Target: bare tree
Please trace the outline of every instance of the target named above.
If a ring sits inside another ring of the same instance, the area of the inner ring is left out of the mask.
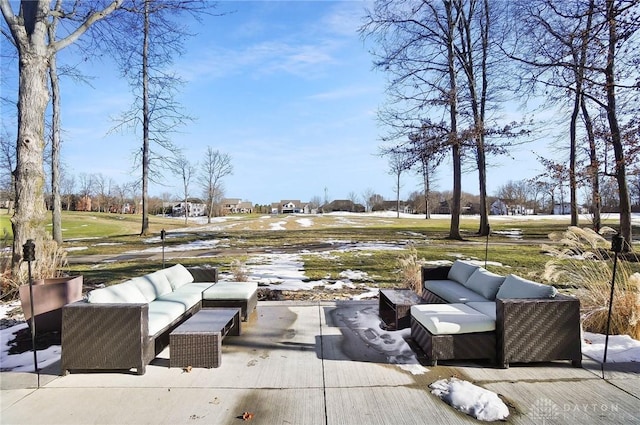
[[[389,173],[395,177],[395,181],[394,192],[396,195],[396,206],[397,218],[401,217],[400,216],[400,200],[401,178],[402,173],[406,171],[410,168],[410,162],[408,162],[406,156],[400,153],[396,153],[388,156],[389,163]]]
[[[0,190],[5,193],[8,204],[7,215],[11,212],[13,202],[15,198],[15,191],[14,176],[11,170],[13,170],[16,162],[16,152],[4,126],[0,135]]]
[[[14,5],[8,0],[0,0],[0,9],[7,27],[2,29],[3,34],[11,39],[19,55],[18,70],[19,79],[17,149],[17,162],[15,171],[16,199],[15,212],[12,218],[13,239],[12,274],[18,280],[22,263],[22,247],[28,239],[33,239],[37,245],[47,239],[44,223],[46,219],[46,212],[44,206],[44,182],[43,155],[45,143],[44,130],[46,107],[48,103],[47,76],[49,62],[54,55],[77,40],[93,25],[106,17],[122,5],[123,0],[103,1],[92,2],[81,14],[84,18],[80,24],[67,28],[67,36],[53,42],[48,42],[47,29],[49,21],[57,12],[51,9],[51,2],[47,0],[21,0],[17,15],[13,9]]]
[[[233,168],[230,155],[216,150],[209,146],[201,165],[201,171],[199,177],[200,184],[205,194],[207,202],[208,218],[208,223],[211,223],[211,218],[215,208],[215,203],[222,193],[222,179],[227,176],[233,174]]]
[[[371,188],[366,188],[361,195],[361,197],[364,203],[366,212],[371,212],[373,206],[371,202],[372,202],[373,196],[375,193],[373,189]]]
[[[378,47],[374,52],[376,67],[388,73],[389,77],[387,92],[389,100],[379,113],[379,120],[389,128],[389,133],[384,139],[388,141],[404,140],[411,133],[419,131],[425,121],[433,116],[448,115],[446,138],[452,156],[453,170],[453,194],[449,238],[460,239],[460,208],[462,160],[462,142],[459,132],[459,85],[458,76],[459,68],[456,55],[456,40],[460,29],[462,0],[420,1],[408,7],[405,3],[380,0],[374,3],[373,9],[367,11],[364,24],[360,31],[365,37],[374,37]]]
[[[593,191],[593,207],[597,208],[599,203],[598,186],[598,167],[602,162],[595,159],[594,137],[590,110],[603,111],[606,116],[608,127],[607,140],[614,152],[615,162],[614,171],[620,195],[620,233],[628,241],[624,249],[631,249],[631,216],[626,167],[629,162],[629,141],[623,134],[625,129],[637,119],[638,101],[637,68],[640,58],[638,39],[640,4],[634,0],[591,0],[561,3],[548,0],[518,1],[514,16],[515,27],[521,32],[509,38],[517,47],[510,56],[516,58],[528,72],[528,83],[535,85],[544,85],[547,99],[565,99],[567,92],[571,93],[572,111],[570,123],[569,166],[569,176],[572,205],[572,224],[577,224],[577,198],[575,193],[578,182],[576,166],[578,117],[581,113],[589,143],[590,165],[590,178]]]
[[[179,150],[169,137],[178,129],[195,119],[186,113],[176,99],[178,91],[184,82],[174,70],[173,59],[184,52],[184,40],[191,35],[185,29],[180,19],[187,15],[198,20],[199,14],[216,5],[202,0],[183,0],[178,2],[169,0],[131,0],[127,5],[126,12],[116,20],[111,20],[113,27],[101,35],[110,41],[109,48],[118,60],[123,74],[129,81],[134,97],[133,105],[119,117],[115,129],[137,131],[141,127],[142,146],[136,153],[135,161],[141,165],[142,203],[142,218],[141,235],[148,234],[148,187],[150,181],[160,181],[162,177],[162,170],[167,167],[176,167],[171,162]],[[116,36],[122,32],[128,34],[126,38]]]
[[[191,179],[195,175],[196,171],[195,165],[190,162],[183,154],[177,157],[175,164],[175,169],[176,174],[180,177],[182,183],[185,220],[185,226],[188,222],[188,218],[190,211],[189,194]]]
[[[71,174],[62,173],[60,181],[60,189],[61,195],[66,198],[66,210],[69,211],[71,210],[72,199],[74,195],[76,181],[75,183],[75,176]]]

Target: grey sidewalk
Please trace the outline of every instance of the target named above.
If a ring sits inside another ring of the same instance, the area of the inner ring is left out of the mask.
[[[568,362],[513,366],[505,370],[483,365],[453,363],[428,369],[416,363],[402,337],[408,332],[384,332],[370,324],[377,311],[377,302],[352,301],[331,303],[259,302],[257,311],[245,325],[240,336],[224,338],[222,366],[214,369],[194,369],[189,372],[168,367],[169,349],[163,351],[142,376],[124,373],[80,373],[59,377],[59,363],[41,375],[41,389],[35,389],[35,374],[5,372],[1,374],[2,382],[0,422],[4,424],[225,424],[242,423],[242,412],[253,412],[252,424],[328,424],[439,424],[478,423],[475,419],[457,412],[430,393],[428,385],[435,380],[454,376],[471,381],[503,396],[510,406],[511,415],[507,422],[515,424],[606,423],[640,423],[640,365],[619,365],[624,371],[607,373],[607,380],[601,379],[598,364],[585,360],[583,369],[572,368]]]

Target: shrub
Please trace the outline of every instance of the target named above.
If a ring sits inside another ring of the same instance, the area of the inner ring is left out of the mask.
[[[544,245],[543,249],[554,258],[546,263],[544,277],[553,282],[560,282],[575,288],[575,293],[581,301],[582,319],[583,328],[587,331],[597,333],[605,333],[607,324],[611,283],[613,273],[614,253],[609,250],[610,244],[601,234],[616,233],[610,228],[603,228],[600,235],[591,229],[571,226],[566,232],[549,234],[549,239],[559,243],[559,247]],[[617,263],[610,331],[611,334],[626,334],[635,339],[640,339],[640,274],[632,271],[629,261],[619,258]]]
[[[424,260],[418,259],[418,254],[416,248],[412,245],[410,245],[407,253],[399,257],[398,260],[400,279],[401,283],[407,288],[411,289],[419,295],[423,294],[422,293],[421,270]]]
[[[248,273],[244,263],[237,259],[234,259],[230,265],[230,271],[233,277],[234,281],[240,282],[244,282],[248,280]]]

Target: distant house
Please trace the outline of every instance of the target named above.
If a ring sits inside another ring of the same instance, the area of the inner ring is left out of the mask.
[[[553,215],[559,215],[570,214],[571,212],[571,204],[568,202],[561,203],[558,202],[554,203],[553,211]]]
[[[193,199],[188,201],[185,206],[185,202],[174,203],[172,207],[172,216],[185,216],[185,209],[186,209],[188,217],[205,216],[206,206],[204,202],[198,199]]]
[[[434,212],[437,214],[451,214],[451,210],[448,202],[446,201],[440,201]]]
[[[271,214],[287,214],[302,213],[307,214],[311,212],[310,207],[308,203],[303,203],[299,200],[282,200],[278,203],[271,203]]]
[[[504,201],[500,200],[496,200],[491,204],[490,209],[490,214],[493,215],[507,215],[508,213],[508,206]]]
[[[222,211],[223,215],[232,214],[249,214],[253,212],[253,206],[251,202],[247,201],[243,201],[237,198],[228,198],[222,200]]]
[[[325,213],[342,211],[347,212],[356,212],[360,213],[365,212],[365,207],[350,200],[336,200],[324,205],[320,209]]]
[[[386,201],[382,201],[372,206],[372,211],[393,211],[395,212],[398,208],[398,202],[395,200],[390,200]],[[413,206],[405,201],[401,200],[399,203],[400,212],[411,214],[415,212]]]

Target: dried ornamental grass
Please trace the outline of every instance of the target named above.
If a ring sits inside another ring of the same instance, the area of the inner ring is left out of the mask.
[[[565,232],[549,234],[549,238],[560,244],[560,247],[544,245],[543,249],[554,258],[547,262],[543,277],[550,281],[573,287],[581,303],[583,329],[596,333],[605,333],[607,324],[611,283],[613,273],[614,253],[610,251],[610,243],[603,236],[590,229],[571,226]],[[632,271],[627,261],[618,259],[617,264],[610,329],[610,334],[626,334],[635,339],[640,339],[640,274]],[[612,228],[603,228],[601,234],[615,233]]]
[[[63,269],[68,266],[66,251],[53,240],[44,240],[35,247],[35,260],[31,265],[32,278],[37,279],[54,278],[63,276]],[[20,268],[19,276],[11,276],[11,258],[12,252],[5,240],[0,246],[0,277],[2,277],[2,299],[15,299],[18,295],[19,286],[23,284],[27,284],[29,279],[27,266]]]
[[[418,259],[418,254],[416,248],[412,245],[410,245],[407,253],[399,257],[398,260],[400,279],[403,285],[407,288],[411,289],[420,296],[422,295],[422,283],[421,281],[423,260]]]
[[[248,280],[248,273],[245,264],[239,260],[235,258],[232,262],[230,266],[230,271],[233,277],[234,281],[239,282],[244,282]]]

